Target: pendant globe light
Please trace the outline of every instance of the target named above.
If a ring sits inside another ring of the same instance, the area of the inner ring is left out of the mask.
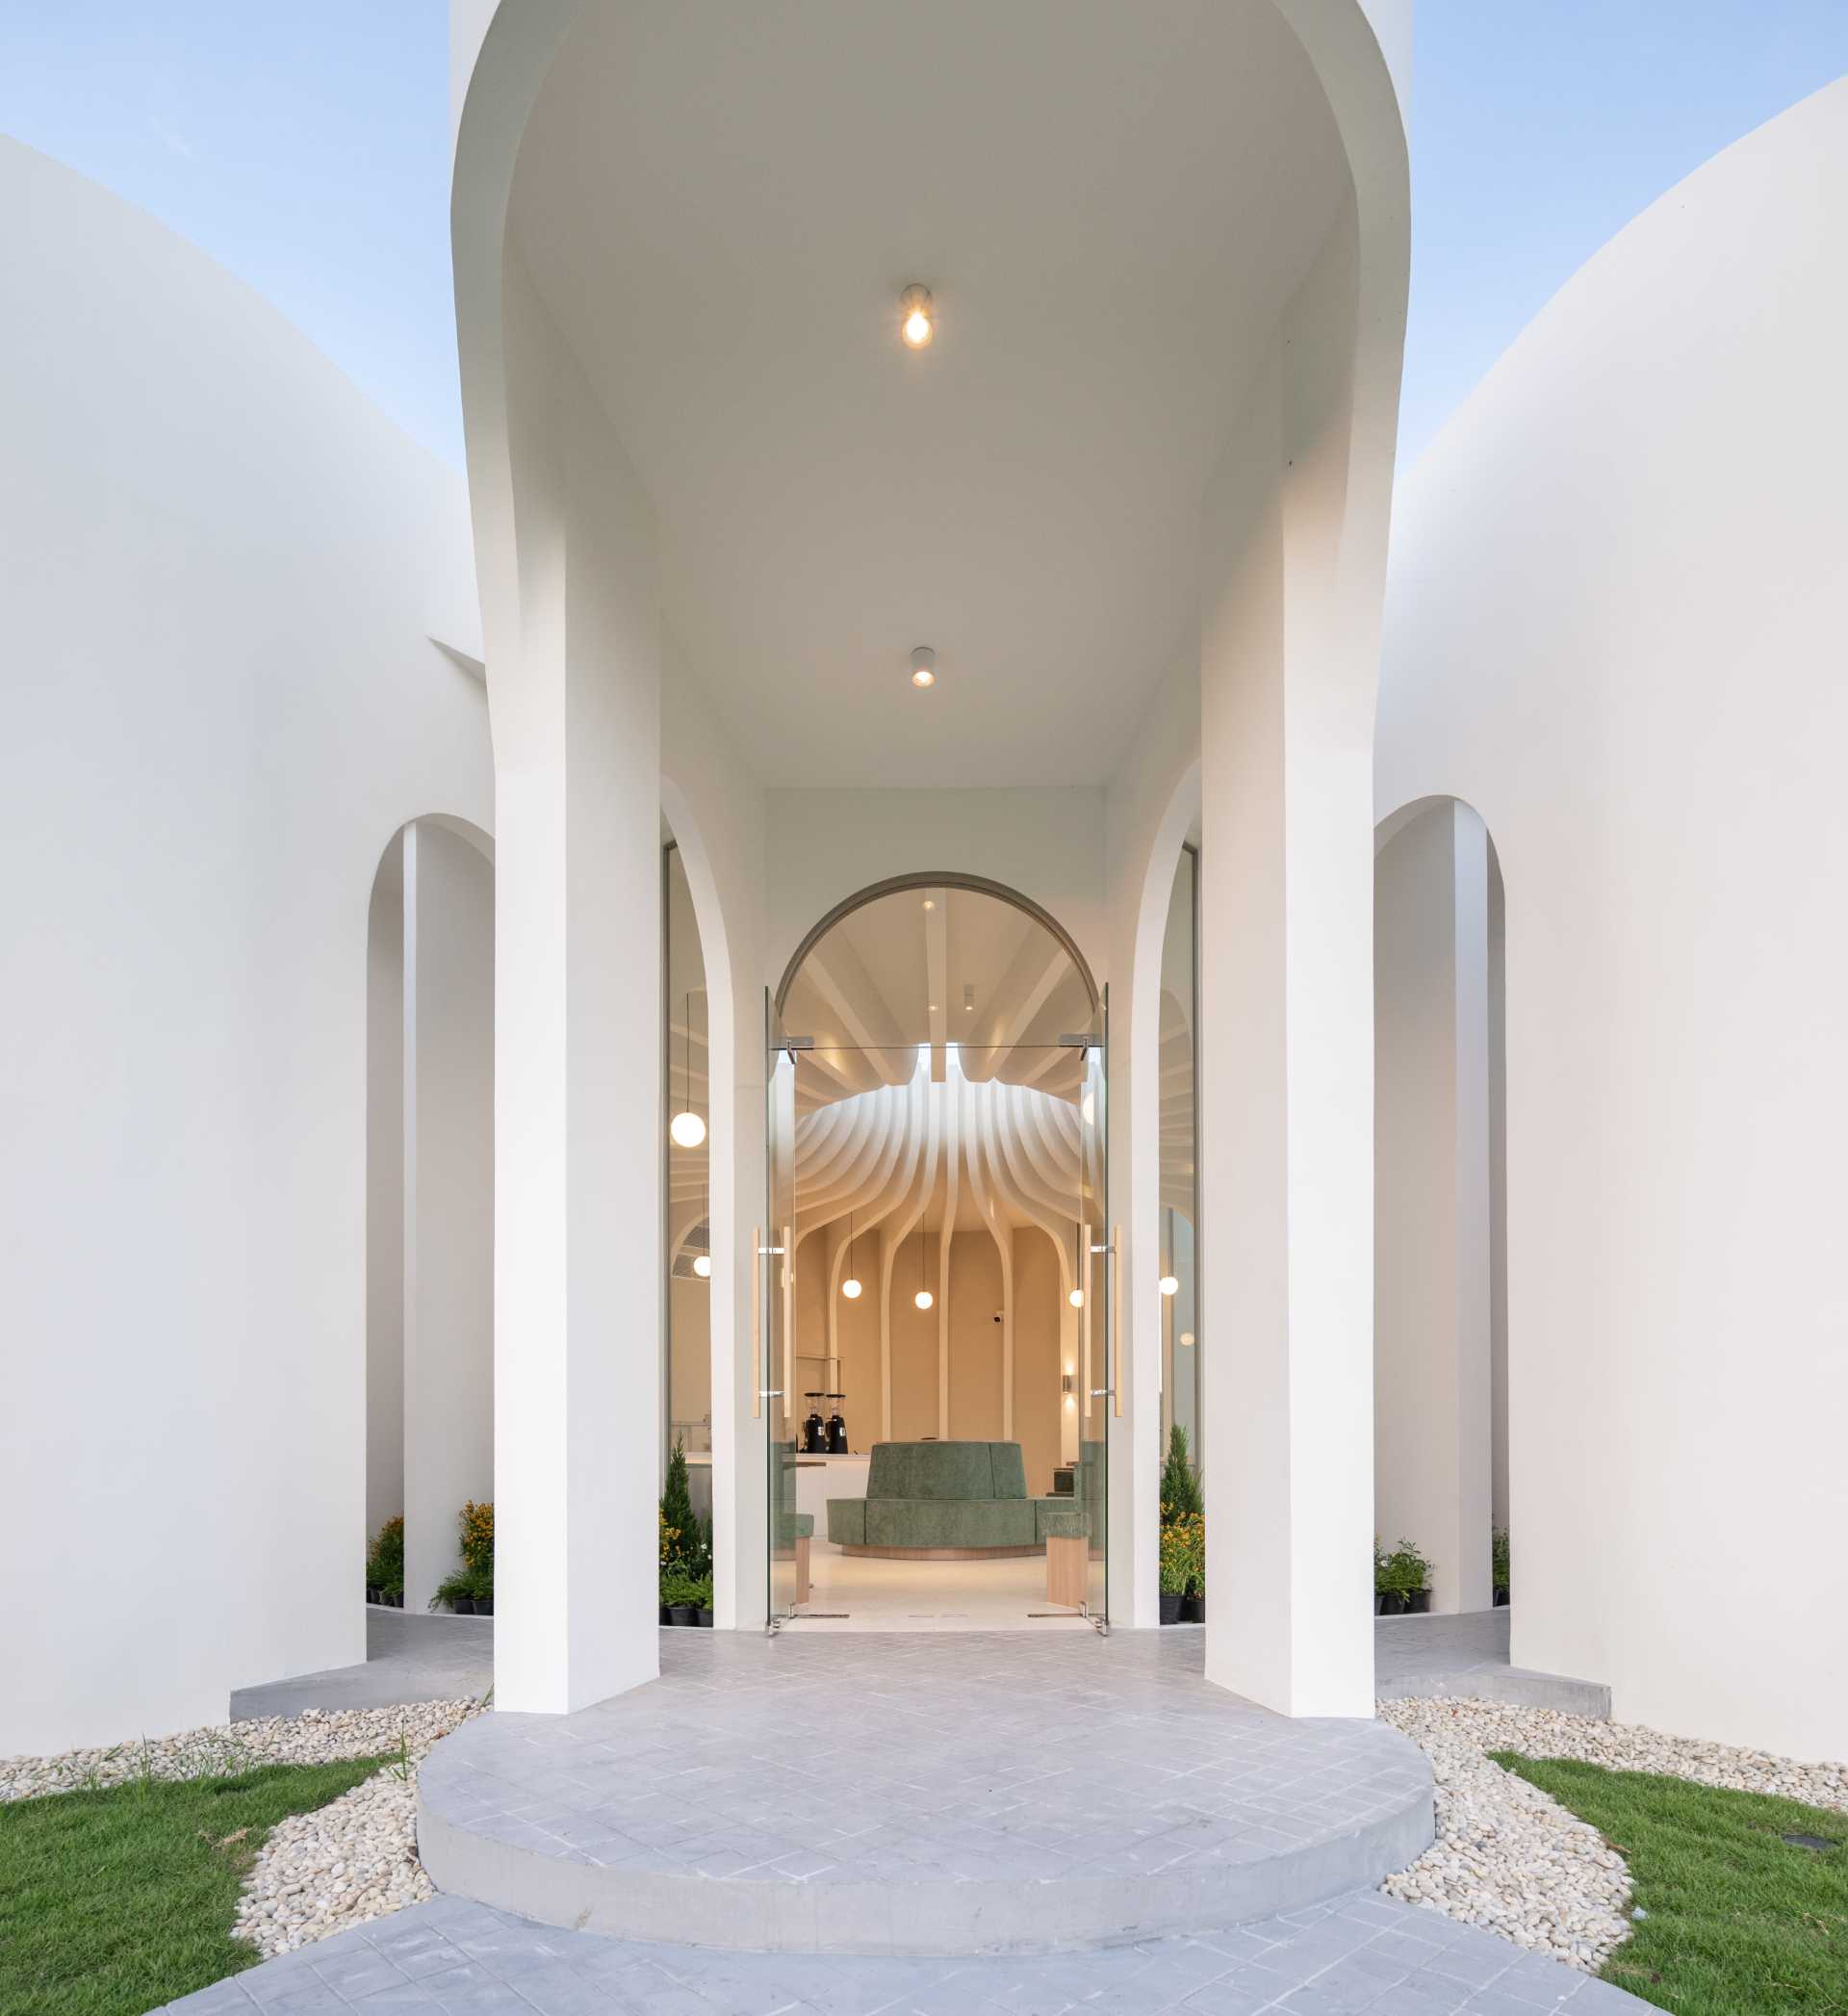
[[[855,1239],[853,1215],[850,1209],[850,1247],[848,1260],[848,1274],[841,1285],[841,1294],[848,1300],[857,1300],[862,1292],[862,1286],[854,1270],[854,1251]]]
[[[934,1305],[934,1296],[925,1283],[925,1271],[927,1228],[921,1220],[920,1225],[920,1263],[919,1287],[913,1299],[915,1307],[921,1311],[928,1311]]]
[[[681,1109],[674,1115],[670,1123],[670,1136],[676,1145],[688,1150],[700,1147],[707,1137],[705,1120],[693,1109],[690,1088],[690,1051],[691,1046],[690,991],[686,996],[685,1015],[685,1057],[683,1076],[683,1103]]]

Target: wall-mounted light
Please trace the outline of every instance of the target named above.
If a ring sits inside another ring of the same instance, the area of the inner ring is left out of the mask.
[[[913,1298],[915,1307],[921,1311],[927,1311],[934,1306],[934,1296],[924,1283],[926,1256],[926,1231],[920,1228],[920,1261],[919,1287]]]
[[[920,349],[930,345],[935,335],[935,315],[933,299],[930,290],[915,282],[905,289],[900,299],[900,334],[906,346],[914,349]]]
[[[1067,1396],[1071,1396],[1074,1392],[1074,1376],[1069,1373],[1062,1374],[1062,1392]]]
[[[693,1259],[692,1268],[695,1275],[704,1279],[710,1279],[712,1264],[709,1254],[700,1254]]]
[[[919,689],[931,687],[936,682],[935,662],[936,655],[931,647],[917,646],[911,653],[911,683]],[[934,906],[927,900],[924,906],[928,909]]]
[[[1082,1288],[1073,1287],[1068,1294],[1068,1302],[1070,1306],[1075,1309],[1083,1308],[1085,1298]]]
[[[1192,1347],[1195,1341],[1194,1333],[1191,1331],[1185,1331],[1180,1334],[1179,1343],[1184,1347]]]
[[[1180,1283],[1177,1278],[1171,1275],[1163,1275],[1158,1283],[1159,1293],[1165,1298],[1170,1298],[1177,1294]]]

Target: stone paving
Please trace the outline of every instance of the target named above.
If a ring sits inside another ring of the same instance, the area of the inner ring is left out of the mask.
[[[1040,1638],[1025,1634],[782,1638],[664,1632],[661,1680],[570,1717],[496,1714],[476,1719],[436,1747],[420,1773],[419,1849],[437,1886],[557,1924],[712,1945],[860,1951],[991,1951],[1231,1923],[1375,1880],[1420,1854],[1432,1836],[1430,1768],[1417,1747],[1377,1721],[1280,1718],[1206,1684],[1197,1632]]]
[[[335,1710],[374,1707],[430,1700],[480,1699],[493,1686],[494,1619],[413,1613],[369,1605],[366,1613],[368,1657],[366,1663],[239,1689],[230,1697],[229,1718],[233,1722],[277,1716],[296,1716],[310,1709]]]
[[[1611,1701],[1607,1685],[1511,1666],[1510,1661],[1511,1609],[1504,1608],[1457,1615],[1421,1615],[1375,1619],[1375,1697],[1385,1700],[1424,1697],[1468,1697],[1608,1719]]]
[[[493,1686],[493,1619],[423,1615],[373,1608],[368,1611],[368,1661],[363,1664],[240,1689],[231,1696],[230,1719],[433,1699],[480,1698]],[[1604,1716],[1608,1714],[1607,1688],[1509,1667],[1509,1609],[1462,1615],[1375,1619],[1375,1693],[1386,1700],[1418,1695],[1465,1695]],[[1170,1636],[1198,1638],[1198,1627],[1181,1627]]]
[[[1645,2005],[1618,1989],[1426,1911],[1361,1892],[1221,1934],[1176,1938],[1061,1954],[968,1959],[745,1953],[653,1945],[544,1927],[479,1904],[445,1897],[287,1955],[165,2006],[171,2016],[1537,2016],[1643,2010]]]

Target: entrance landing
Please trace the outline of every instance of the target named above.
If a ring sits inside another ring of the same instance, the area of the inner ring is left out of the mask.
[[[1376,1721],[1281,1719],[1205,1683],[1199,1633],[1066,1634],[662,1635],[662,1679],[572,1717],[482,1716],[439,1744],[419,1773],[419,1853],[438,1889],[545,1923],[629,1938],[763,1951],[948,1954],[1050,1951],[1237,1926],[1372,1885],[1415,1859],[1432,1838],[1432,1775],[1417,1747]]]

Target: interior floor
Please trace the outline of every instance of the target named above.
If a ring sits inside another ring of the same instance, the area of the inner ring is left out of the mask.
[[[811,1597],[786,1628],[806,1631],[1061,1631],[1092,1629],[1088,1618],[1048,1602],[1046,1591],[1046,1564],[1042,1555],[981,1561],[909,1561],[851,1556],[817,1537],[811,1552]]]

